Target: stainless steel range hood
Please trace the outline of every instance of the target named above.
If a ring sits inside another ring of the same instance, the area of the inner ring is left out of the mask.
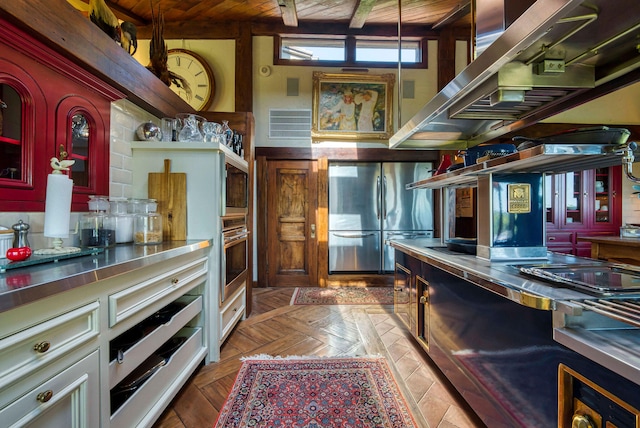
[[[470,147],[522,128],[640,80],[640,2],[636,0],[594,0],[586,4],[581,0],[537,0],[508,27],[503,32],[489,31],[499,35],[462,72],[431,100],[390,139],[389,147],[396,148],[460,149]]]

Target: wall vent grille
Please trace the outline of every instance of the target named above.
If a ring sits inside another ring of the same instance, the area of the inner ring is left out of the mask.
[[[270,109],[269,120],[269,139],[304,139],[311,138],[311,120],[312,118],[310,109]]]

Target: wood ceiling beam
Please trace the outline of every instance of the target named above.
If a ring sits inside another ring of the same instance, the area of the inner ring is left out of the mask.
[[[295,0],[277,0],[278,5],[280,9],[282,15],[282,19],[285,26],[294,27],[298,27],[298,20],[295,2]]]
[[[376,2],[376,0],[358,0],[353,14],[351,20],[349,24],[349,28],[361,28],[364,26],[368,16]]]
[[[276,25],[270,23],[258,22],[252,22],[252,34],[256,36],[261,36],[278,35],[282,36],[291,35],[311,35],[319,37],[344,36],[358,36],[363,35],[368,36],[375,35],[379,37],[397,37],[397,25],[390,25],[382,24],[368,25],[366,30],[362,29],[350,29],[346,23],[326,22],[301,22],[297,28],[283,26],[282,24]],[[406,24],[402,28],[403,37],[430,38],[438,38],[438,32],[432,31],[430,26]],[[460,32],[467,38],[470,31]]]
[[[433,25],[432,29],[436,29],[457,21],[471,12],[471,4],[470,0],[465,2],[461,3],[457,6],[449,11],[446,15]]]

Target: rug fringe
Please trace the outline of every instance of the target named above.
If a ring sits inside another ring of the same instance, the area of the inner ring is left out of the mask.
[[[292,297],[290,301],[290,306],[295,304],[295,300],[299,292],[300,288],[296,287],[294,291]]]
[[[274,356],[267,354],[255,354],[257,355],[241,357],[240,360],[242,362],[250,360],[305,360],[322,359],[326,360],[331,359],[346,359],[351,358],[372,359],[376,359],[385,358],[382,354],[366,355],[350,355],[328,356],[299,355],[279,356],[281,355]]]

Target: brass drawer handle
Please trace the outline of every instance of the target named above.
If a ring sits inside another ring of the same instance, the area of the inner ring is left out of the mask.
[[[50,348],[50,342],[46,341],[42,341],[42,342],[35,344],[33,348],[34,350],[35,351],[39,353],[43,353],[47,352]]]
[[[53,391],[51,390],[46,390],[46,391],[39,393],[36,398],[40,403],[45,403],[49,401],[53,396]]]
[[[177,278],[172,278],[171,280],[171,284],[173,285],[177,285],[179,283],[179,279]]]

